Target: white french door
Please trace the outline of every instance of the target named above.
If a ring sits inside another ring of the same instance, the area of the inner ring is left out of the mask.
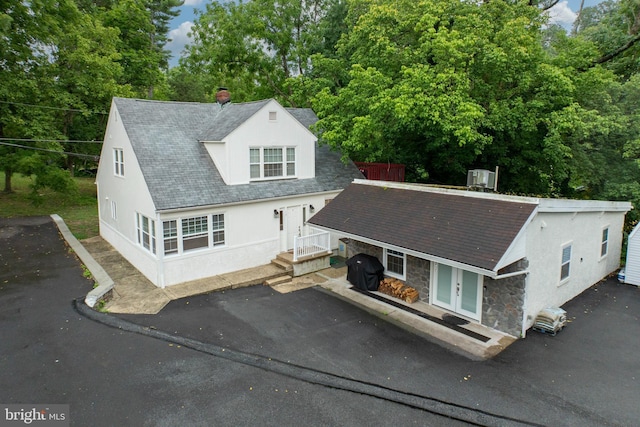
[[[481,316],[482,290],[482,276],[476,273],[441,264],[433,263],[433,271],[432,302],[433,304],[454,312],[479,321]]]

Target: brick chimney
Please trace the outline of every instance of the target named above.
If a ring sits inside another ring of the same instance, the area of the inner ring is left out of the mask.
[[[219,87],[217,92],[216,95],[216,102],[222,106],[231,101],[231,96],[229,91],[224,87]]]

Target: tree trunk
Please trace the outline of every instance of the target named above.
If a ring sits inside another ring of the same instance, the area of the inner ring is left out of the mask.
[[[3,192],[7,194],[12,193],[13,193],[12,184],[12,176],[13,172],[11,168],[6,166],[4,170],[5,178],[4,188]]]

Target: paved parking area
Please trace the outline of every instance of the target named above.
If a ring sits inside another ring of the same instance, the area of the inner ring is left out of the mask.
[[[70,403],[72,425],[114,426],[169,425],[335,425],[490,425],[635,426],[640,415],[637,397],[640,393],[640,290],[609,279],[564,306],[572,323],[555,337],[532,332],[491,360],[475,363],[313,287],[283,295],[262,285],[171,301],[158,315],[88,315],[73,308],[91,288],[74,254],[69,251],[49,218],[0,220],[0,381],[0,403]]]

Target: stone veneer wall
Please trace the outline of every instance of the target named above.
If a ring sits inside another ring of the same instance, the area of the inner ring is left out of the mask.
[[[383,248],[369,244],[351,239],[345,241],[347,249],[347,258],[350,258],[357,254],[362,253],[375,257],[382,262],[383,252]]]
[[[408,255],[407,256],[406,284],[418,290],[419,294],[419,300],[424,302],[429,303],[430,273],[431,262],[423,259]]]
[[[523,311],[525,299],[526,274],[522,274],[498,280],[491,279],[485,276],[483,285],[482,324],[507,333],[520,338],[522,333]],[[528,267],[528,261],[524,259],[513,264],[499,274],[524,270]]]
[[[526,273],[498,280],[484,276],[483,285],[482,320],[483,325],[499,330],[517,337],[522,333],[523,310],[525,297]],[[429,299],[431,262],[426,260],[407,255],[407,271],[405,284],[419,290],[420,300],[428,303]],[[347,258],[362,253],[373,256],[383,262],[383,248],[348,238],[345,242],[347,249]],[[505,268],[500,274],[524,270],[528,267],[528,261],[524,259]]]
[[[431,262],[426,260],[407,255],[407,268],[405,284],[419,290],[419,300],[429,302],[430,268]],[[346,242],[347,254],[349,258],[357,254],[362,253],[376,257],[383,265],[383,248],[373,245],[351,239]]]

